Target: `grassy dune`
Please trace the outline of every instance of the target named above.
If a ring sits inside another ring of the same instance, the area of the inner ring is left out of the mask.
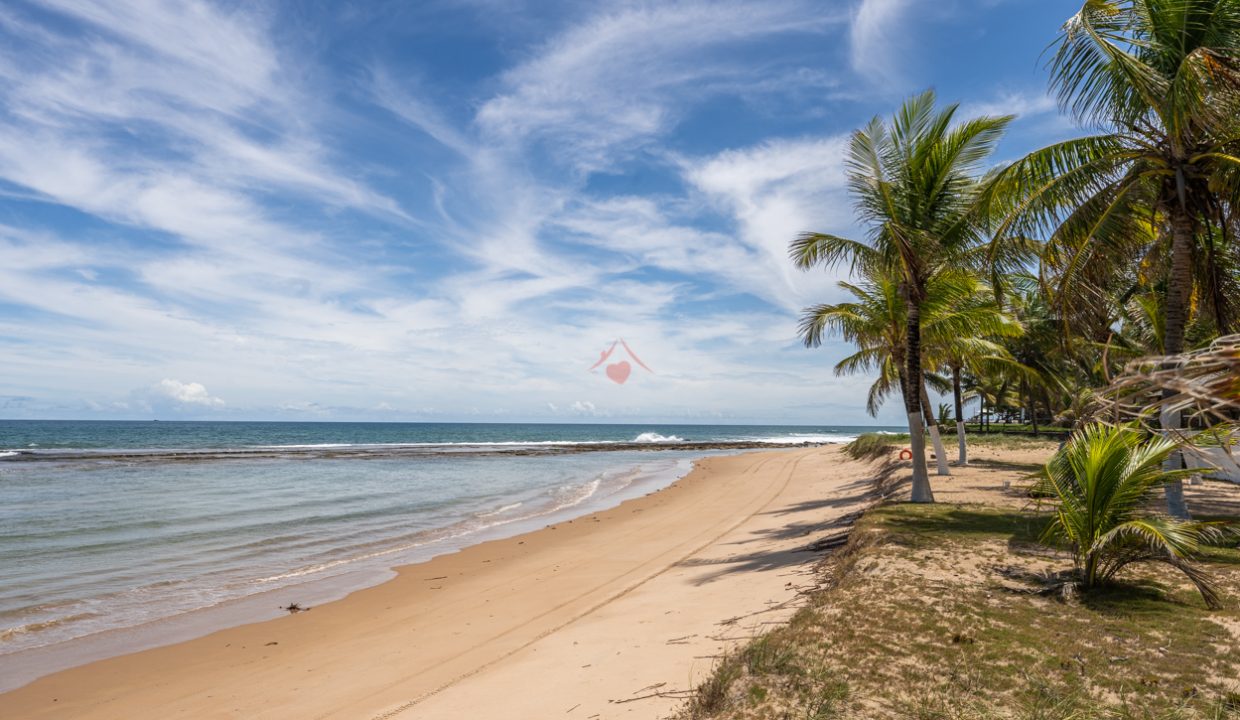
[[[873,508],[856,524],[848,545],[822,562],[819,588],[806,596],[806,604],[788,625],[768,631],[720,661],[715,673],[683,709],[681,719],[972,718],[1088,719],[1099,718],[1240,718],[1240,549],[1211,548],[1201,564],[1220,579],[1226,603],[1221,611],[1208,611],[1196,592],[1177,574],[1156,568],[1133,572],[1120,587],[1087,596],[1067,596],[1049,579],[1071,565],[1067,555],[1036,542],[1048,517],[1018,491],[1025,473],[1020,464],[981,459],[975,469],[938,483],[959,488],[971,502],[928,505],[893,503]],[[1219,485],[1210,495],[1236,500],[1240,489]],[[1232,502],[1215,513],[1231,514],[1239,505]]]

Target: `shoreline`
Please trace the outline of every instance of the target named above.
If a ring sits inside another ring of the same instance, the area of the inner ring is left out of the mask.
[[[416,566],[479,544],[509,538],[536,531],[549,524],[568,522],[583,516],[614,508],[623,503],[667,488],[692,471],[695,463],[711,455],[700,455],[692,458],[676,457],[674,465],[662,470],[650,470],[645,462],[630,469],[643,471],[629,485],[611,493],[588,497],[582,502],[537,515],[501,522],[459,535],[449,534],[419,546],[395,550],[390,560],[353,559],[347,571],[226,599],[215,604],[164,615],[137,624],[114,627],[42,645],[0,654],[0,694],[15,690],[48,675],[95,662],[197,639],[220,630],[278,619],[287,613],[281,608],[295,601],[301,606],[320,605],[344,599],[354,593],[392,581],[401,569]],[[451,525],[437,530],[447,532]]]
[[[49,675],[0,696],[0,713],[23,717],[162,717],[179,711],[202,717],[392,717],[402,706],[445,693],[463,680],[506,665],[525,650],[564,638],[568,625],[576,632],[602,621],[604,631],[625,637],[674,613],[722,615],[708,623],[768,608],[773,595],[787,592],[784,581],[761,571],[793,568],[786,557],[772,567],[716,576],[707,571],[714,562],[726,567],[731,560],[687,562],[712,549],[747,524],[766,523],[768,533],[788,526],[784,519],[760,515],[770,504],[819,496],[824,488],[851,488],[830,516],[863,502],[858,483],[866,468],[849,466],[829,447],[708,457],[697,461],[689,474],[669,486],[606,510],[505,539],[488,541],[397,570],[395,578],[305,612],[223,630],[196,639],[94,662]],[[677,655],[676,667],[720,643],[694,632],[695,640],[665,646],[653,655],[640,658],[638,669],[656,669],[658,656]],[[602,619],[641,595],[649,616],[631,614]],[[713,576],[703,582],[652,589],[686,573]],[[769,542],[790,547],[772,552],[790,553],[802,538],[779,537]],[[318,681],[313,692],[299,690],[311,673]],[[680,630],[707,618],[677,621]],[[824,512],[825,506],[787,512]],[[602,679],[626,677],[609,671]]]
[[[696,452],[782,449],[793,449],[836,444],[832,442],[814,441],[788,442],[782,441],[739,440],[735,441],[634,441],[471,443],[421,443],[295,446],[263,446],[236,448],[213,448],[197,450],[142,449],[60,450],[9,450],[0,455],[0,463],[58,463],[120,461],[126,462],[179,463],[263,459],[415,458],[472,457],[533,457],[605,452],[650,452],[673,451]]]

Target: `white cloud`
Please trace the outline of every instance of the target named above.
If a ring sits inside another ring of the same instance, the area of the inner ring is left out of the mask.
[[[475,152],[474,143],[448,121],[434,105],[419,97],[406,87],[410,82],[407,78],[403,84],[396,81],[384,67],[374,67],[371,72],[371,95],[376,103],[418,128],[443,145],[463,155],[470,155]]]
[[[342,164],[318,126],[329,111],[299,69],[307,63],[272,38],[270,20],[245,4],[227,12],[204,2],[167,6],[133,0],[114,5],[58,0],[58,9],[95,24],[88,43],[52,33],[22,32],[36,51],[28,58],[0,48],[0,97],[14,113],[0,119],[0,175],[48,201],[139,231],[140,243],[115,242],[114,228],[55,238],[0,227],[0,298],[39,319],[0,315],[0,337],[23,339],[7,352],[0,394],[92,398],[99,413],[167,408],[180,413],[338,417],[343,415],[446,418],[524,410],[590,417],[786,418],[783,409],[817,396],[860,408],[864,387],[829,377],[829,361],[794,346],[795,309],[825,297],[828,276],[793,272],[786,260],[787,242],[801,230],[848,231],[837,136],[776,141],[697,158],[674,158],[662,144],[681,118],[708,97],[793,92],[805,73],[778,74],[735,59],[746,44],[820,30],[838,20],[810,3],[687,3],[609,8],[549,38],[491,84],[471,125],[437,110],[423,89],[377,69],[368,88],[371,98],[454,152],[452,164],[409,171],[433,175],[444,219],[427,233],[448,256],[446,273],[429,272],[345,223],[347,244],[332,236],[332,224],[288,209],[360,210],[403,231],[411,222],[390,199],[365,185],[366,175]],[[686,181],[688,194],[600,197],[585,191],[587,173],[624,164],[638,150],[663,159],[661,169]],[[624,337],[657,372],[618,386],[586,369],[615,337]],[[101,388],[146,388],[128,399],[110,397]],[[542,152],[553,145],[564,172],[547,168]],[[145,142],[120,146],[127,132]]]
[[[205,386],[197,382],[184,383],[178,380],[165,378],[152,387],[153,394],[184,405],[198,405],[211,408],[220,408],[226,404],[223,400],[209,394]]]
[[[910,0],[861,0],[852,17],[850,28],[850,56],[853,69],[865,76],[889,82],[897,82],[901,76],[900,61],[905,55],[904,46],[908,38],[904,30],[903,22],[906,10],[910,7]]]
[[[825,295],[835,292],[831,285],[835,277],[821,272],[803,273],[794,269],[788,259],[787,247],[800,232],[817,231],[849,235],[852,231],[852,214],[845,191],[844,155],[847,139],[843,136],[768,141],[754,147],[726,151],[707,158],[683,162],[685,179],[735,219],[741,240],[757,256],[749,263],[734,266],[767,291],[749,290],[789,309],[798,309],[810,301],[821,302]]]
[[[686,101],[710,95],[719,83],[734,91],[747,80],[758,84],[766,80],[744,63],[736,63],[716,54],[722,48],[784,33],[816,32],[839,20],[819,9],[810,13],[801,3],[776,1],[763,3],[685,3],[633,6],[595,16],[552,39],[536,55],[504,74],[505,91],[481,105],[476,120],[485,133],[506,142],[553,141],[557,155],[579,171],[599,170],[648,139],[668,130]]]
[[[974,101],[962,104],[957,117],[968,118],[989,115],[989,116],[1016,115],[1021,119],[1037,117],[1057,111],[1058,107],[1056,101],[1044,91],[1023,92],[1015,91],[1003,91],[992,99],[983,101]]]

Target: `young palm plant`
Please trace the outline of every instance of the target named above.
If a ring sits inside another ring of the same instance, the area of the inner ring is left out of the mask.
[[[854,268],[880,267],[899,277],[899,293],[906,307],[905,351],[902,387],[913,452],[913,502],[934,502],[925,461],[921,391],[922,384],[921,313],[930,280],[944,271],[976,262],[977,248],[985,243],[978,222],[980,187],[977,178],[982,165],[991,154],[1012,117],[983,117],[955,123],[956,105],[937,110],[934,92],[928,92],[907,101],[888,124],[877,118],[852,135],[847,161],[849,188],[868,236],[864,242],[820,233],[804,233],[791,244],[790,253],[795,264],[802,269],[848,263]]]
[[[1209,607],[1217,608],[1221,597],[1207,573],[1189,563],[1204,545],[1222,534],[1217,525],[1146,514],[1153,491],[1170,481],[1183,477],[1181,471],[1165,471],[1162,466],[1177,445],[1165,437],[1150,437],[1133,425],[1110,426],[1092,423],[1077,432],[1043,469],[1041,490],[1059,501],[1054,518],[1043,534],[1043,542],[1068,545],[1073,553],[1081,588],[1088,590],[1109,583],[1119,573],[1137,563],[1162,562],[1178,569],[1194,584]]]

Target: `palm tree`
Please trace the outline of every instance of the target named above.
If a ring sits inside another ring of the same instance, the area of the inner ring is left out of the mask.
[[[934,502],[926,468],[921,392],[922,384],[921,311],[930,281],[948,269],[977,263],[978,248],[985,244],[977,221],[980,195],[977,177],[981,165],[990,155],[1012,117],[982,117],[954,124],[956,104],[937,111],[935,93],[928,91],[905,102],[888,124],[877,118],[852,135],[847,162],[849,187],[868,237],[863,242],[821,233],[804,233],[793,242],[790,251],[795,264],[802,269],[848,263],[854,268],[882,267],[899,279],[898,292],[906,307],[904,342],[903,392],[913,455],[913,502]]]
[[[945,427],[953,422],[953,408],[952,404],[940,402],[938,406],[936,423],[941,427]]]
[[[1036,151],[1004,171],[994,186],[1004,221],[997,226],[999,235],[1050,231],[1043,264],[1045,278],[1063,304],[1093,304],[1115,289],[1116,276],[1130,269],[1135,257],[1156,272],[1163,295],[1163,340],[1167,354],[1183,352],[1192,294],[1196,288],[1223,333],[1237,321],[1226,292],[1219,290],[1220,282],[1237,282],[1222,266],[1229,254],[1214,252],[1219,243],[1235,245],[1233,210],[1240,191],[1240,4],[1236,0],[1086,0],[1082,9],[1065,24],[1051,60],[1051,85],[1062,106],[1082,124],[1100,129],[1100,134],[1073,139]],[[1169,510],[1179,516],[1187,513],[1179,483],[1167,485]],[[1178,413],[1162,418],[1168,431],[1181,426]]]
[[[965,396],[966,400],[975,396],[979,401],[979,432],[990,430],[990,419],[996,410],[1006,410],[1011,407],[1014,396],[1013,383],[1008,373],[987,373],[966,378],[964,385],[966,389]]]
[[[804,310],[798,332],[807,346],[818,347],[827,334],[837,334],[857,346],[857,351],[843,359],[833,368],[838,375],[877,371],[878,376],[870,389],[866,409],[873,417],[885,400],[899,388],[902,392],[906,364],[905,333],[907,326],[907,309],[899,291],[899,281],[877,268],[866,268],[859,283],[842,282],[838,285],[854,297],[851,302],[813,306]],[[923,366],[936,367],[944,363],[944,358],[952,358],[971,368],[1011,361],[1003,347],[988,338],[1011,336],[1020,332],[1019,325],[999,311],[986,285],[967,272],[949,271],[938,274],[928,285],[926,301],[922,305]],[[950,474],[938,429],[940,422],[933,414],[922,383],[923,418],[934,442],[939,475]],[[962,399],[957,396],[957,417]]]
[[[963,411],[964,401],[963,375],[966,370],[974,375],[1023,370],[1001,342],[1020,337],[1024,331],[1020,323],[1000,308],[991,289],[971,274],[956,274],[954,292],[942,294],[948,301],[932,313],[932,319],[923,330],[923,344],[926,348],[926,365],[933,367],[944,368],[949,372],[955,412],[958,447],[957,465],[968,465],[967,442]]]
[[[1206,574],[1188,563],[1204,544],[1221,533],[1215,525],[1143,514],[1151,490],[1183,475],[1182,471],[1164,471],[1161,466],[1177,446],[1164,436],[1148,440],[1134,425],[1108,426],[1094,423],[1078,431],[1043,469],[1041,489],[1059,500],[1055,515],[1043,535],[1043,541],[1069,545],[1072,550],[1081,585],[1087,590],[1108,583],[1121,571],[1138,562],[1164,562],[1180,570],[1194,583],[1209,607],[1219,607],[1218,590]]]

